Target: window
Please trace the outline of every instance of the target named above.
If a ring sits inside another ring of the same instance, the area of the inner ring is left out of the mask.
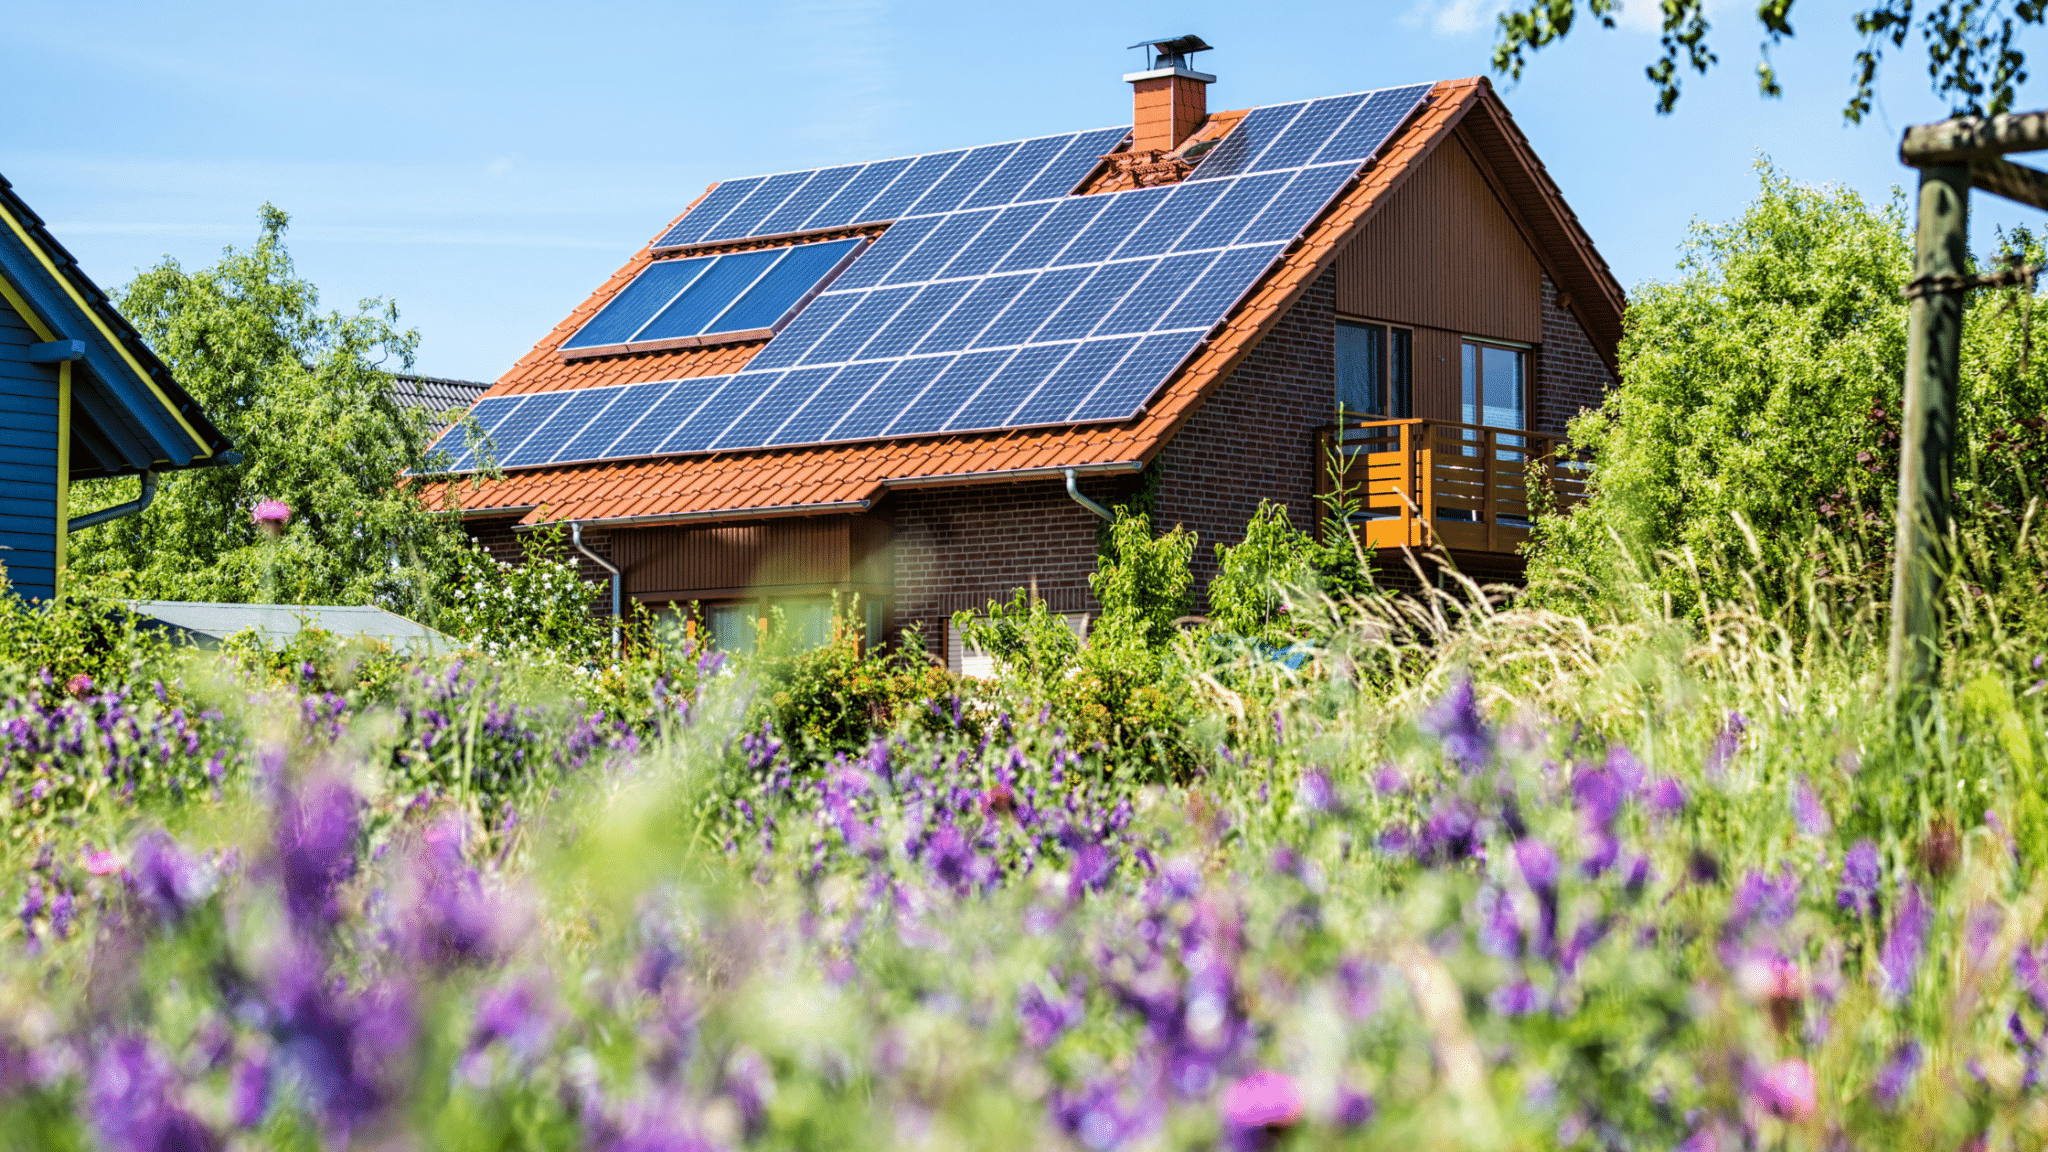
[[[712,641],[718,650],[735,654],[751,654],[755,649],[758,636],[758,613],[752,603],[714,604],[704,611]]]
[[[1500,428],[1525,429],[1526,423],[1524,351],[1515,348],[1468,341],[1462,345],[1463,374],[1461,419],[1464,423]]]
[[[1347,416],[1373,416],[1404,420],[1412,415],[1412,329],[1340,320],[1336,326],[1337,398]]]

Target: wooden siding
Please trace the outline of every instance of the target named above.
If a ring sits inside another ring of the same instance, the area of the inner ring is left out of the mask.
[[[765,521],[751,524],[665,527],[618,531],[615,536],[615,562],[623,568],[626,592],[647,599],[725,599],[887,583],[888,523],[875,517],[822,516]]]
[[[1532,344],[1543,339],[1541,266],[1517,226],[1464,146],[1455,138],[1445,141],[1347,246],[1337,259],[1337,310],[1343,314]]]
[[[0,544],[7,547],[0,559],[18,596],[51,599],[55,594],[57,385],[57,366],[27,362],[27,348],[39,340],[22,317],[0,298]]]

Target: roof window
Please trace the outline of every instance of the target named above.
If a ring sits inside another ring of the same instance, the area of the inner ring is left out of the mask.
[[[806,302],[846,266],[865,240],[852,239],[683,259],[659,260],[646,268],[560,348],[565,356],[575,358],[740,341],[770,337],[788,323]]]

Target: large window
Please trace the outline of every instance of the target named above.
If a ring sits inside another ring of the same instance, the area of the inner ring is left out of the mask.
[[[1525,372],[1526,353],[1521,349],[1487,343],[1468,341],[1462,345],[1462,402],[1461,421],[1499,428],[1526,429]]]
[[[1412,329],[1340,320],[1336,325],[1337,396],[1346,417],[1373,416],[1385,418],[1406,418],[1412,415]]]

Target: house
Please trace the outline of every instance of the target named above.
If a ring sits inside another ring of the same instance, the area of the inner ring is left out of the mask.
[[[60,590],[67,535],[140,511],[152,501],[159,472],[240,463],[227,440],[6,181],[0,176],[0,426],[0,559],[16,596],[52,600]],[[69,484],[79,479],[138,476],[137,498],[84,516],[71,516]]]
[[[431,417],[442,417],[451,412],[467,411],[489,388],[488,383],[409,374],[393,374],[387,394],[401,410],[421,410]]]
[[[1211,114],[1193,37],[1155,44],[1148,68],[1132,75],[1133,124],[910,157],[735,180],[714,185],[504,375],[439,445],[441,474],[501,473],[456,484],[469,531],[488,540],[545,523],[571,523],[592,574],[643,605],[702,605],[718,635],[743,643],[749,616],[771,605],[819,629],[835,592],[860,594],[872,634],[914,625],[941,637],[947,617],[1031,586],[1057,610],[1085,617],[1103,507],[1147,494],[1156,524],[1197,530],[1197,587],[1214,572],[1213,543],[1236,541],[1262,498],[1283,502],[1304,526],[1334,458],[1363,495],[1362,536],[1379,550],[1438,543],[1480,576],[1515,577],[1533,509],[1524,486],[1533,457],[1569,500],[1583,467],[1554,450],[1570,416],[1599,402],[1613,381],[1624,294],[1487,80],[1466,78]]]

